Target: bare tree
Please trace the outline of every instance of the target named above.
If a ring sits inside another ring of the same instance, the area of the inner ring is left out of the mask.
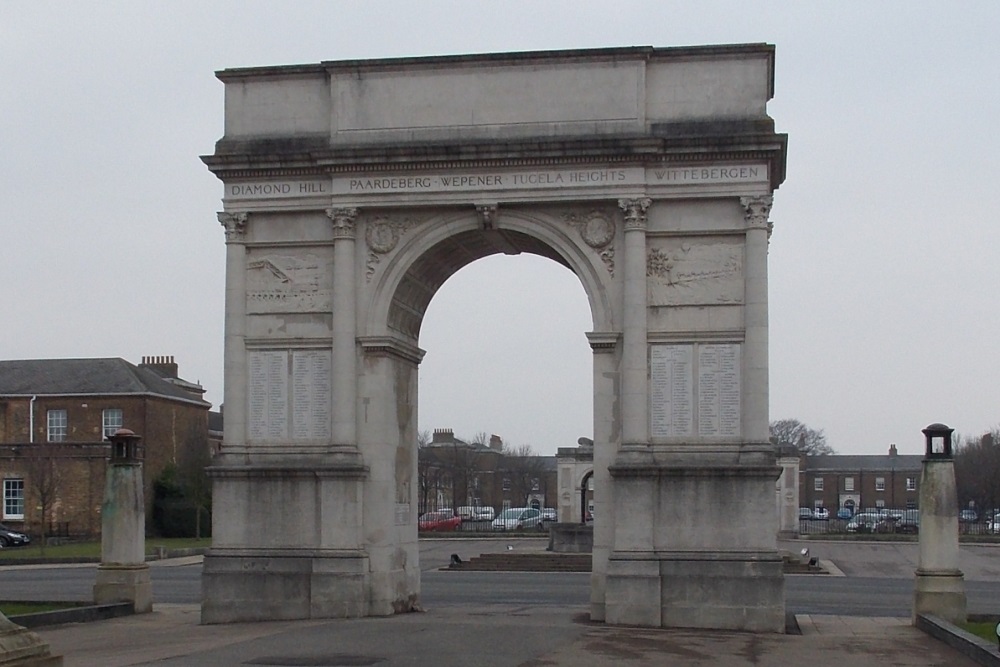
[[[40,511],[40,547],[41,555],[45,555],[45,549],[48,536],[48,528],[52,518],[52,511],[60,493],[61,475],[53,445],[39,443],[27,446],[24,450],[24,463],[32,498],[36,501]]]
[[[822,429],[818,430],[810,428],[798,420],[794,419],[781,419],[770,423],[770,442],[779,447],[796,449],[799,453],[812,456],[818,455],[835,454],[834,449],[827,443],[825,434]]]
[[[956,438],[955,459],[955,473],[960,507],[968,507],[971,500],[981,511],[1000,509],[1000,425],[977,437]]]
[[[435,450],[429,446],[432,441],[431,431],[425,430],[417,433],[418,476],[419,492],[418,503],[418,514],[422,514],[429,510],[429,500],[431,496],[439,487],[442,475],[441,463],[438,461]]]
[[[503,452],[502,467],[502,473],[510,483],[510,491],[512,498],[516,500],[518,505],[526,504],[529,497],[533,492],[540,492],[544,477],[544,461],[542,457],[538,456],[530,445],[522,445],[514,447],[505,444]]]

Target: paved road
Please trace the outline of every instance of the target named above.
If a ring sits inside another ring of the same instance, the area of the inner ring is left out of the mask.
[[[855,616],[908,616],[912,606],[912,580],[917,558],[916,544],[820,542],[811,541],[782,544],[792,552],[807,546],[811,555],[834,562],[845,576],[799,575],[786,577],[786,608],[796,614],[829,614]],[[425,540],[421,543],[422,575],[421,601],[425,608],[489,604],[587,606],[589,599],[589,575],[574,573],[493,573],[440,571],[455,552],[465,560],[479,554],[503,551],[509,546],[516,551],[544,550],[544,540],[441,540]],[[82,566],[0,568],[0,589],[6,599],[33,600],[91,600],[96,567]],[[966,578],[970,613],[997,613],[1000,596],[1000,545],[979,546],[962,547],[962,565]],[[151,569],[155,602],[172,604],[196,604],[200,601],[201,569],[199,558],[155,562]]]

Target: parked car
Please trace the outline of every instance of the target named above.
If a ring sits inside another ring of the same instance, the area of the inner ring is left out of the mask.
[[[988,526],[988,532],[992,534],[1000,534],[1000,513],[993,516],[992,520]]]
[[[818,507],[813,510],[812,515],[812,519],[817,520],[829,520],[829,512],[826,508]]]
[[[473,506],[461,506],[457,508],[456,513],[463,521],[470,520],[475,520],[475,512],[476,508]]]
[[[418,529],[421,531],[433,531],[440,532],[457,530],[460,527],[462,520],[459,516],[454,516],[450,511],[438,511],[425,513],[418,518]]]
[[[978,514],[973,510],[970,509],[960,510],[959,517],[959,521],[966,523],[972,523],[978,521]]]
[[[895,531],[902,533],[917,534],[919,531],[919,510],[903,510],[900,516],[895,523]]]
[[[799,520],[811,520],[813,516],[813,513],[811,509],[807,507],[799,507]]]
[[[847,523],[846,528],[847,532],[876,532],[880,524],[884,524],[884,516],[877,513],[862,512],[857,514]]]
[[[15,531],[0,523],[0,548],[5,548],[15,546],[23,546],[30,543],[30,538],[27,534]]]
[[[851,510],[847,508],[841,508],[837,511],[836,518],[842,520],[849,520],[852,518],[853,514]]]
[[[495,512],[492,506],[476,506],[474,513],[474,518],[478,521],[492,521],[495,517]]]
[[[542,508],[541,515],[542,521],[549,521],[556,522],[558,517],[556,508]]]
[[[521,530],[531,528],[540,528],[542,523],[542,517],[540,509],[523,507],[521,508],[509,508],[502,511],[493,521],[491,525],[493,530]]]

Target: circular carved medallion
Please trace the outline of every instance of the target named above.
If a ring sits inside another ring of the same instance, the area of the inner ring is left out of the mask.
[[[378,219],[369,224],[366,230],[366,239],[369,246],[373,251],[384,254],[393,250],[399,240],[399,232],[395,225],[383,219]]]
[[[586,243],[593,248],[597,248],[605,246],[613,239],[614,233],[614,223],[606,216],[602,213],[596,211],[589,215],[582,227],[581,232],[583,238]]]

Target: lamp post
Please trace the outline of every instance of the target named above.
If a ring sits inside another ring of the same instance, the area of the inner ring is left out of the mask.
[[[925,456],[922,463],[920,494],[919,560],[915,576],[914,617],[925,614],[935,615],[953,623],[965,623],[967,607],[963,573],[959,570],[958,505],[951,437],[954,430],[941,423],[934,423],[922,430],[926,440]]]
[[[145,449],[140,445],[141,437],[127,429],[120,429],[108,438],[111,443],[111,457],[108,466],[104,500],[102,506],[102,557],[93,591],[95,603],[132,602],[136,613],[152,612],[152,594],[149,567],[145,561],[145,525],[142,464]]]

